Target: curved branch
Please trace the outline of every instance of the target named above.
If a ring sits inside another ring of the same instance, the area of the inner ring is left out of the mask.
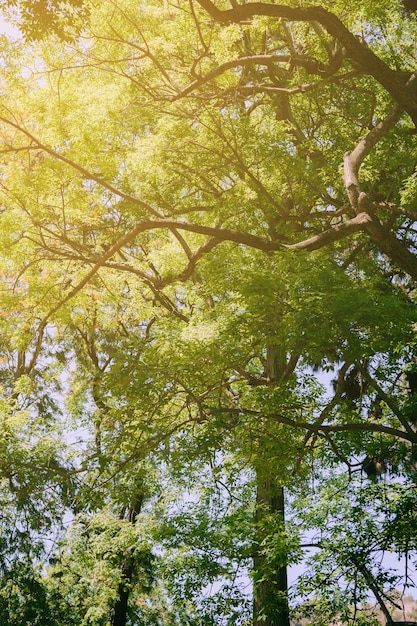
[[[109,183],[101,177],[96,175],[68,157],[53,149],[44,144],[23,127],[7,118],[0,116],[0,121],[11,126],[23,134],[31,140],[37,149],[40,149],[56,159],[68,165],[83,175],[87,179],[95,182],[115,195],[137,206],[139,206],[156,217],[163,218],[163,215],[149,204],[141,199],[126,193]],[[172,231],[182,246],[189,259],[192,253],[187,243],[180,234],[173,229]]]
[[[281,423],[295,428],[302,429],[315,433],[346,432],[371,432],[384,433],[400,439],[408,441],[412,443],[417,443],[417,433],[409,432],[380,424],[365,422],[360,423],[338,424],[327,424],[300,422],[293,420],[284,416],[276,415],[270,415],[269,417]]]
[[[238,416],[248,415],[267,418],[284,425],[314,433],[323,434],[334,432],[367,432],[384,433],[411,443],[417,443],[417,432],[410,433],[400,429],[375,423],[365,422],[342,424],[322,424],[318,422],[313,423],[297,421],[282,415],[274,414],[267,414],[242,407],[237,408],[211,408],[207,410],[207,414],[219,414],[223,413]]]
[[[408,249],[377,217],[374,212],[375,207],[365,193],[361,191],[359,179],[359,171],[362,163],[379,141],[386,136],[399,120],[402,114],[401,106],[395,105],[389,114],[367,133],[359,142],[351,153],[347,153],[344,158],[344,181],[347,194],[352,208],[358,216],[365,213],[369,218],[364,222],[364,227],[372,242],[389,258],[393,261],[415,280],[417,279],[417,259]],[[417,76],[415,73],[407,83],[416,83]]]
[[[359,204],[360,186],[358,177],[360,167],[365,159],[376,145],[395,125],[400,120],[402,113],[401,106],[395,105],[389,114],[365,135],[359,142],[351,153],[346,153],[344,159],[344,180],[346,191],[351,205],[356,214],[360,209]]]
[[[359,423],[347,424],[321,425],[316,430],[324,433],[335,432],[369,432],[384,433],[403,440],[413,443],[417,443],[417,433],[411,433],[395,428],[378,424]],[[315,430],[314,425],[300,423],[300,426],[308,429]]]
[[[371,215],[370,218],[365,225],[365,229],[371,240],[379,249],[385,255],[396,264],[411,277],[417,281],[417,257],[402,243],[395,236],[375,215]],[[359,207],[369,201],[364,193],[359,194]]]
[[[366,212],[360,212],[355,218],[334,226],[327,230],[313,237],[294,244],[282,244],[281,247],[286,249],[311,251],[319,249],[329,244],[339,240],[347,236],[360,231],[364,231],[371,218]]]
[[[313,251],[356,232],[363,231],[371,218],[365,211],[348,221],[330,228],[316,236],[294,244],[287,244],[271,241],[250,233],[229,229],[206,226],[194,223],[168,219],[151,220],[141,222],[130,232],[135,233],[132,238],[145,231],[164,228],[181,230],[209,236],[215,240],[203,245],[202,249],[196,253],[200,255],[204,253],[207,245],[211,250],[217,243],[228,241],[254,248],[266,252],[272,252],[282,250],[302,250]],[[192,255],[191,263],[196,256]]]
[[[169,99],[174,101],[187,95],[205,84],[211,80],[221,75],[227,70],[248,65],[270,65],[279,62],[289,62],[291,59],[290,55],[278,55],[267,54],[263,55],[255,55],[231,60],[221,64],[203,76],[198,77],[198,78],[176,94],[176,95],[169,98]]]
[[[77,295],[107,261],[111,258],[124,246],[134,239],[141,230],[140,225],[134,228],[107,250],[105,254],[100,257],[91,269],[79,283],[63,298],[54,306],[50,310],[42,319],[38,327],[38,339],[30,362],[27,368],[27,373],[30,374],[35,366],[41,349],[44,333],[50,318],[70,300]]]
[[[252,17],[260,15],[305,22],[316,22],[322,25],[328,34],[336,38],[346,50],[346,54],[362,71],[371,76],[381,84],[393,98],[411,117],[417,124],[417,102],[414,91],[414,85],[405,86],[404,76],[392,69],[383,61],[359,38],[352,34],[349,30],[337,16],[320,6],[302,7],[295,7],[279,4],[268,4],[261,2],[253,2],[242,5],[236,5],[230,10],[219,10],[211,0],[196,0],[201,6],[215,21],[222,23],[246,21]]]
[[[276,243],[253,234],[231,229],[224,229],[216,227],[211,227],[189,222],[183,222],[178,220],[166,219],[160,219],[156,220],[151,220],[140,222],[131,232],[135,232],[135,236],[142,232],[158,229],[169,229],[173,228],[197,234],[206,235],[215,239],[218,243],[228,241],[254,248],[266,252],[272,252],[289,247],[280,243]]]

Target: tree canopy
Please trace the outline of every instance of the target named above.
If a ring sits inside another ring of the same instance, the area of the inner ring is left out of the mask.
[[[28,2],[3,2],[6,17],[21,29],[22,37],[1,37],[0,168],[0,417],[0,493],[3,523],[0,538],[0,615],[4,624],[47,624],[64,626],[187,625],[254,625],[414,623],[412,614],[400,613],[403,597],[415,587],[416,546],[417,396],[416,294],[417,88],[415,72],[417,20],[410,3],[365,0],[354,8],[340,1],[288,3],[187,0]],[[297,582],[288,584],[287,569],[297,565]]]

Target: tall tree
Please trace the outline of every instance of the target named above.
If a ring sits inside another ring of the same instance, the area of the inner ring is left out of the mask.
[[[382,461],[395,473],[405,473],[411,490],[417,437],[414,415],[415,234],[415,89],[414,72],[415,20],[398,4],[365,2],[347,15],[341,2],[305,7],[256,3],[219,8],[209,1],[164,5],[157,1],[139,5],[128,0],[92,7],[83,35],[69,43],[46,40],[39,45],[4,44],[2,74],[4,93],[0,115],[2,149],[2,321],[5,394],[21,409],[29,396],[13,389],[14,378],[44,400],[30,407],[23,429],[48,414],[48,429],[58,428],[60,416],[45,405],[56,394],[55,404],[72,423],[68,430],[87,432],[76,456],[62,441],[38,463],[48,485],[60,484],[74,513],[107,511],[104,540],[116,520],[130,538],[139,524],[122,524],[116,507],[131,506],[133,494],[119,493],[145,462],[179,467],[188,463],[177,442],[193,453],[199,472],[229,454],[250,476],[239,475],[252,504],[244,524],[232,526],[239,537],[226,551],[228,566],[211,568],[202,560],[194,590],[233,572],[236,545],[241,545],[243,570],[254,553],[255,621],[287,624],[285,565],[297,556],[291,551],[291,520],[283,531],[283,485],[295,502],[305,490],[306,477],[318,473],[324,486],[328,467],[377,480]],[[131,543],[121,540],[112,578],[101,586],[100,616],[94,616],[93,599],[80,619],[107,620],[110,608],[127,620],[126,599],[134,579]],[[378,576],[366,545],[377,533],[357,531],[366,567],[358,559],[348,561],[363,588],[371,588],[382,606],[388,578]],[[26,455],[23,450],[11,482],[12,493],[24,485],[33,497],[39,475],[25,482]],[[395,548],[414,538],[402,525],[389,525],[401,508],[383,511]],[[332,398],[324,399],[311,370],[332,370],[336,386]],[[84,554],[94,572],[104,566],[99,550]],[[352,479],[368,515],[370,491]],[[341,563],[345,554],[336,540],[329,561]],[[238,534],[255,520],[247,546]],[[266,604],[275,588],[273,618]],[[223,607],[230,620],[237,619],[235,609]],[[199,532],[208,537],[209,515]],[[399,491],[406,512],[409,504],[406,493]],[[346,620],[353,598],[346,596]],[[68,449],[57,461],[55,450]],[[206,607],[207,624],[214,614]],[[196,494],[204,490],[196,479]]]

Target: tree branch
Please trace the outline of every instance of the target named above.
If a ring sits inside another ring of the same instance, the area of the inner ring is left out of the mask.
[[[374,423],[366,422],[343,424],[328,424],[312,423],[297,421],[278,414],[264,414],[263,412],[262,416],[293,428],[304,430],[315,433],[346,432],[369,432],[384,433],[399,439],[407,441],[411,443],[417,443],[417,433],[411,433],[392,427]],[[238,408],[210,408],[207,412],[211,414],[228,413],[232,415],[244,415],[261,416],[261,412],[240,407]]]
[[[295,7],[279,4],[268,4],[260,2],[253,2],[242,5],[236,5],[230,10],[219,10],[211,0],[197,0],[203,9],[216,21],[220,23],[239,22],[250,20],[252,17],[260,15],[304,22],[316,22],[322,25],[326,31],[340,42],[346,51],[346,56],[352,60],[365,73],[372,76],[388,91],[392,97],[411,117],[417,124],[417,102],[414,91],[414,85],[405,85],[404,76],[400,76],[398,71],[392,69],[383,61],[363,42],[350,31],[337,16],[320,6],[302,7]]]
[[[358,176],[360,167],[365,159],[376,145],[395,125],[401,117],[402,113],[401,107],[395,105],[389,114],[367,133],[359,142],[351,153],[346,153],[344,159],[344,181],[346,190],[351,206],[356,213],[360,212],[359,201],[359,196],[361,192]]]
[[[211,80],[219,76],[230,69],[237,67],[242,67],[248,65],[267,65],[274,64],[278,62],[289,62],[291,58],[290,55],[256,55],[245,57],[241,57],[221,64],[203,76],[198,77],[198,78],[176,94],[176,95],[169,98],[169,99],[174,101],[187,95],[205,84]]]
[[[29,138],[35,145],[39,149],[60,161],[68,165],[83,175],[86,179],[94,181],[102,187],[119,197],[130,202],[135,205],[139,206],[158,218],[163,218],[163,215],[146,202],[135,196],[130,195],[115,187],[111,184],[101,177],[96,175],[68,157],[53,149],[44,144],[40,141],[26,129],[10,119],[0,116],[0,121],[11,126]],[[185,240],[173,229],[173,233],[181,244],[187,256],[191,258],[191,251]]]
[[[334,226],[327,230],[313,237],[294,244],[281,244],[282,248],[293,250],[306,250],[311,251],[316,250],[341,239],[356,232],[364,231],[371,218],[366,212],[360,212],[355,218]]]

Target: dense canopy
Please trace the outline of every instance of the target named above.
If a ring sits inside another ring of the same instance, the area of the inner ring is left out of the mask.
[[[416,585],[417,537],[417,308],[417,173],[417,16],[414,3],[366,0],[354,7],[341,1],[240,2],[236,0],[105,0],[101,2],[12,0],[3,3],[4,18],[18,31],[0,37],[0,420],[0,622],[8,625],[83,626],[243,625],[264,626],[417,623],[409,597]]]

